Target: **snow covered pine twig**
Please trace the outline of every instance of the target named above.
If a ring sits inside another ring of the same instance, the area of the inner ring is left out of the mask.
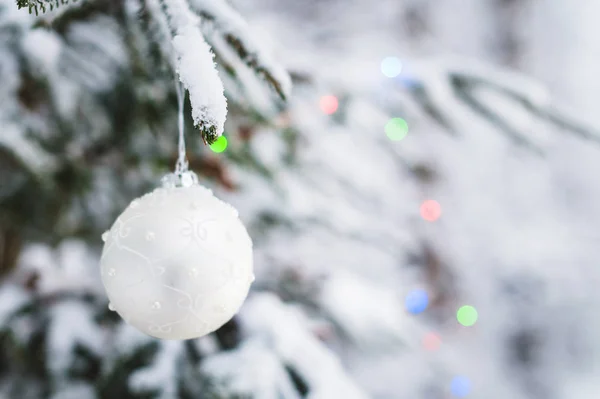
[[[218,75],[211,50],[200,31],[200,17],[193,13],[185,0],[160,0],[162,7],[168,18],[169,26],[173,34],[172,41],[176,58],[176,67],[178,75],[184,86],[188,90],[192,107],[192,115],[195,126],[199,128],[205,142],[212,144],[224,132],[224,125],[227,113],[227,103],[224,93],[223,85]]]
[[[167,17],[176,57],[176,69],[182,82],[190,94],[194,123],[201,131],[204,141],[211,145],[223,132],[227,109],[223,85],[215,67],[214,55],[202,35],[200,28],[201,19],[204,18],[213,22],[229,44],[235,49],[240,58],[267,82],[278,94],[281,99],[286,99],[291,89],[291,80],[286,71],[268,58],[255,44],[244,20],[222,0],[207,1],[199,0],[191,0],[189,4],[186,0],[159,0],[163,10]],[[158,0],[145,0],[149,5]],[[156,7],[149,7],[150,11]],[[162,17],[157,15],[158,20]]]
[[[17,0],[17,5],[19,9],[24,8],[28,8],[29,12],[35,11],[35,14],[38,15],[40,10],[43,14],[49,10],[52,11],[57,8],[61,5],[67,4],[69,0]]]
[[[220,33],[227,44],[232,48],[242,61],[252,69],[267,82],[283,101],[288,97],[291,90],[291,80],[287,72],[278,64],[271,60],[264,50],[261,51],[248,26],[244,19],[231,7],[223,0],[190,0],[190,5],[202,18],[213,23],[216,30]]]
[[[600,143],[600,131],[584,123],[578,121],[562,108],[552,104],[549,94],[545,88],[532,80],[518,73],[504,70],[480,63],[476,61],[453,57],[414,65],[414,74],[411,78],[410,87],[416,100],[427,113],[440,124],[452,131],[456,130],[456,117],[461,113],[460,104],[464,105],[505,132],[512,141],[540,153],[540,149],[504,116],[488,104],[482,96],[484,89],[494,92],[521,106],[532,114],[548,122],[577,134],[581,137]]]
[[[225,97],[223,84],[218,75],[212,49],[205,40],[200,28],[202,19],[210,21],[243,62],[255,71],[277,94],[283,101],[287,98],[291,89],[291,80],[287,72],[268,57],[265,51],[261,50],[252,36],[247,24],[237,12],[222,0],[140,0],[143,7],[155,21],[155,25],[163,30],[166,24],[167,32],[161,32],[160,39],[170,41],[173,51],[163,51],[163,56],[169,57],[182,83],[189,94],[194,124],[200,131],[205,143],[211,144],[223,133],[225,120],[227,115],[227,101]],[[30,12],[42,13],[56,9],[60,5],[67,4],[70,0],[16,0],[18,8],[28,8]],[[160,43],[160,47],[165,48],[167,43]],[[101,0],[88,0],[92,2]]]

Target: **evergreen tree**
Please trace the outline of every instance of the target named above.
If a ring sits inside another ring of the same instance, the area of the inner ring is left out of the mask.
[[[438,162],[444,152],[461,174],[477,156],[491,145],[501,149],[525,158],[511,166],[519,171],[545,157],[543,142],[528,135],[527,122],[553,126],[594,143],[600,139],[598,132],[559,108],[542,87],[520,74],[465,59],[444,58],[414,61],[401,78],[375,92],[337,82],[318,68],[285,72],[239,14],[223,0],[16,0],[0,0],[0,398],[162,398],[345,399],[377,397],[380,388],[363,384],[370,370],[387,369],[378,357],[410,346],[433,326],[447,323],[459,298],[441,233],[420,228],[415,210],[422,199],[439,192],[445,172]],[[183,342],[159,341],[135,331],[109,310],[99,279],[100,236],[132,199],[154,188],[177,161],[177,83],[180,79],[186,90],[185,112],[189,164],[205,184],[238,208],[255,242],[257,277],[251,295],[239,315],[208,337]],[[432,373],[423,373],[394,397],[442,398],[444,390],[437,376],[447,376],[459,361],[451,357],[432,361]],[[419,322],[404,311],[402,295],[415,280],[422,280],[430,292],[431,318]],[[531,349],[540,338],[534,327],[513,330],[509,345],[524,368],[533,367]],[[517,305],[538,288],[528,278],[508,276],[505,287]],[[389,144],[407,132],[392,123],[382,136],[387,120],[401,114],[420,135],[398,147]],[[335,105],[323,115],[315,112],[320,93],[335,93]],[[223,133],[230,139],[227,151],[216,155],[209,147]],[[532,397],[509,387],[484,397]],[[465,128],[480,129],[484,138],[470,138]],[[421,359],[403,360],[419,370],[425,367]]]

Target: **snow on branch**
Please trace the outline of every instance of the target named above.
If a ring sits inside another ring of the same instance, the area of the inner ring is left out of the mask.
[[[465,109],[469,109],[496,126],[515,142],[541,154],[540,149],[508,119],[486,101],[484,89],[493,91],[520,106],[525,110],[559,127],[577,134],[581,137],[600,143],[600,130],[579,121],[562,108],[553,104],[549,93],[546,88],[533,80],[521,74],[481,63],[474,60],[452,57],[433,61],[421,62],[413,65],[413,74],[405,80],[415,99],[430,116],[443,126],[455,132],[460,115],[464,115]]]
[[[405,343],[410,340],[410,332],[413,327],[410,320],[403,317],[405,313],[394,292],[371,284],[358,276],[346,271],[339,271],[329,275],[321,288],[317,301],[319,306],[326,312],[328,316],[343,332],[347,336],[363,347],[389,349]]]
[[[201,131],[202,137],[208,144],[212,144],[223,132],[227,111],[227,105],[222,82],[219,78],[213,58],[214,56],[200,31],[200,18],[192,12],[185,0],[161,0],[161,4],[168,17],[170,27],[173,34],[172,42],[175,50],[177,72],[181,81],[189,93],[194,123]]]
[[[64,5],[69,3],[69,0],[17,0],[16,2],[19,9],[24,8],[28,8],[30,15],[34,10],[36,15],[39,15],[40,10],[43,14],[48,11],[52,11],[59,8],[59,6]],[[72,2],[77,1],[75,0],[71,0]]]
[[[25,132],[21,129],[14,125],[9,124],[2,120],[0,120],[2,127],[2,134],[0,134],[0,148],[4,148],[17,158],[22,166],[32,174],[40,179],[53,173],[59,167],[59,162],[40,146],[33,141],[27,138]]]
[[[208,376],[213,383],[214,390],[218,392],[219,397],[247,397],[269,399],[299,399],[303,397],[296,390],[281,361],[275,352],[264,342],[258,337],[246,339],[241,346],[233,350],[219,352],[204,359],[201,366],[202,373]]]
[[[190,0],[191,7],[205,19],[213,22],[216,28],[222,35],[225,40],[244,62],[266,81],[276,92],[282,100],[286,99],[291,91],[291,80],[286,70],[281,66],[272,60],[266,52],[258,46],[245,20],[232,8],[223,0]]]
[[[309,399],[335,398],[356,399],[366,399],[367,395],[347,374],[336,355],[315,338],[307,328],[308,322],[304,316],[272,294],[263,293],[249,298],[240,314],[242,324],[249,334],[259,336],[267,340],[270,347],[280,358],[285,364],[294,369],[308,385]]]
[[[178,370],[178,364],[182,355],[184,347],[182,342],[178,341],[166,341],[161,343],[155,359],[149,366],[136,371],[130,378],[129,382],[134,391],[142,393],[149,390],[156,389],[161,392],[159,398],[174,398],[177,394]]]

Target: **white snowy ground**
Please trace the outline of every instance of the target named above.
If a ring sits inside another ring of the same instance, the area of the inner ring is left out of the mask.
[[[262,207],[281,214],[300,225],[297,232],[276,231],[256,244],[259,282],[281,265],[299,267],[309,276],[330,273],[319,302],[363,346],[337,347],[352,376],[374,398],[433,398],[449,396],[450,381],[454,375],[468,376],[473,385],[470,397],[495,398],[593,399],[600,390],[596,374],[600,369],[600,297],[597,286],[600,281],[600,205],[600,147],[542,123],[512,105],[490,96],[491,103],[543,150],[542,157],[514,145],[505,135],[466,110],[448,100],[447,106],[462,123],[456,138],[407,107],[404,115],[385,113],[398,90],[378,69],[385,56],[398,56],[408,69],[418,59],[456,54],[486,60],[495,58],[489,44],[494,14],[483,1],[449,0],[428,2],[433,26],[430,38],[416,44],[404,38],[401,11],[409,2],[336,1],[314,2],[242,0],[235,2],[261,37],[274,43],[276,54],[291,70],[306,72],[316,78],[321,94],[296,88],[291,114],[294,121],[307,137],[300,155],[303,167],[277,174],[277,182],[287,195],[282,201],[240,170],[235,175],[247,192],[229,198],[249,220]],[[596,44],[599,3],[593,0],[574,2],[552,0],[526,5],[522,25],[525,52],[523,70],[547,85],[555,102],[576,110],[582,117],[598,124],[600,47]],[[443,304],[420,316],[407,316],[402,307],[403,298],[411,289],[425,287],[433,298],[447,291]],[[349,122],[343,127],[318,111],[319,94],[353,95],[344,107]],[[424,269],[411,265],[410,254],[419,254],[421,242],[428,242],[440,256],[444,271],[435,279],[428,279]],[[390,116],[403,116],[411,127],[406,140],[392,143],[387,139],[382,128]],[[266,132],[256,139],[256,148],[265,161],[277,166],[278,140]],[[432,165],[440,179],[429,185],[421,184],[402,167],[403,163]],[[469,329],[459,327],[453,314],[461,304],[471,304],[479,310],[479,323]],[[419,204],[430,197],[440,202],[443,213],[439,221],[429,224],[419,217]],[[429,330],[440,334],[442,345],[439,351],[427,352],[420,342]],[[530,360],[516,361],[515,341],[527,341]],[[393,352],[387,345],[397,339],[401,343]]]

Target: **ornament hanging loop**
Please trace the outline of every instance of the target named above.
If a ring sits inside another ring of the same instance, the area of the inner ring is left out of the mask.
[[[178,108],[178,131],[179,135],[178,148],[178,160],[177,160],[175,173],[180,174],[187,171],[189,165],[186,156],[185,136],[184,131],[184,91],[181,82],[177,81],[176,84],[176,88]]]
[[[197,184],[198,180],[196,174],[189,170],[189,164],[186,155],[186,151],[184,125],[184,99],[185,92],[181,82],[176,80],[176,87],[178,110],[178,158],[175,167],[175,172],[162,178],[162,185],[167,188],[180,187],[188,187]]]

